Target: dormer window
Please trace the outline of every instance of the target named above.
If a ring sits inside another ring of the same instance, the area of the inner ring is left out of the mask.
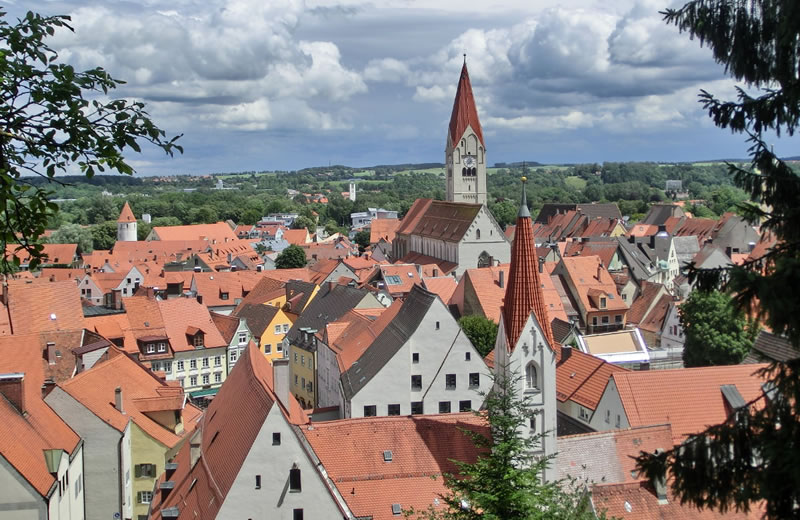
[[[603,296],[602,295],[599,299],[599,306],[601,309],[605,309],[607,305],[607,298]]]
[[[193,346],[197,347],[201,347],[204,346],[204,336],[202,332],[199,332],[193,336]]]
[[[227,292],[221,292],[220,295],[220,299],[223,300],[228,300],[229,298],[229,293]]]
[[[149,354],[155,353],[156,347],[156,345],[151,343],[146,345],[146,353]]]
[[[162,342],[161,342],[159,343],[158,344],[158,351],[159,353],[163,353],[167,351],[166,347],[166,343]]]

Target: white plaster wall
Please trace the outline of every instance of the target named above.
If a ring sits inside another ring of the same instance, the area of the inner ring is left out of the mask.
[[[316,370],[317,380],[316,384],[317,406],[322,408],[326,407],[335,406],[341,407],[343,399],[339,382],[341,376],[336,356],[334,352],[323,342],[317,342],[317,365]]]
[[[122,513],[120,509],[123,493],[121,486],[123,474],[120,465],[120,442],[123,434],[110,426],[59,387],[55,387],[45,399],[46,403],[84,440],[84,450],[81,456],[83,494],[81,498],[82,509],[85,500],[86,518],[92,520],[104,520],[113,517],[114,513]],[[74,470],[70,469],[70,478],[76,478]]]
[[[261,519],[292,520],[294,508],[303,508],[305,519],[331,519],[342,518],[340,511],[297,438],[278,406],[273,405],[217,515],[217,519]],[[289,492],[289,471],[295,462],[301,471],[301,492]],[[281,433],[281,443],[278,447],[272,444],[272,432]],[[255,475],[261,475],[261,489],[255,489]]]
[[[122,462],[122,477],[123,499],[123,518],[132,518],[134,505],[133,492],[133,474],[131,444],[132,434],[131,429],[132,421],[129,421],[124,432],[121,444]]]
[[[450,312],[440,299],[436,298],[414,334],[383,368],[351,399],[350,413],[352,417],[363,417],[364,405],[376,405],[377,416],[387,416],[389,404],[400,404],[400,415],[411,414],[411,402],[422,401],[424,414],[438,414],[440,401],[451,401],[451,412],[458,412],[459,401],[471,400],[473,409],[478,409],[482,403],[480,392],[488,391],[491,385],[488,368],[480,355],[460,328]],[[422,390],[411,390],[411,375],[422,375]],[[480,385],[476,388],[469,388],[469,373],[480,373]],[[446,374],[456,374],[456,389],[446,389]],[[419,353],[419,363],[412,363],[412,353]],[[466,361],[466,353],[470,353],[470,360]],[[370,348],[380,348],[379,344]]]
[[[458,267],[455,272],[458,277],[467,269],[478,267],[478,259],[485,250],[497,263],[510,263],[511,246],[501,229],[489,214],[487,208],[483,206],[468,230],[458,245]],[[480,238],[477,237],[477,230],[480,230]]]
[[[469,124],[454,148],[448,139],[445,157],[448,170],[448,175],[446,184],[447,200],[457,202],[480,203],[485,204],[487,187],[486,174],[486,164],[485,151],[472,128]],[[462,177],[462,171],[463,165],[462,158],[468,152],[476,159],[475,167],[477,171],[475,177]]]
[[[0,518],[12,520],[22,520],[47,519],[47,505],[45,501],[31,485],[17,471],[1,454],[0,457],[0,504]]]
[[[611,377],[603,393],[591,422],[590,425],[595,431],[604,431],[616,429],[616,417],[620,416],[620,429],[625,429],[631,427],[626,416],[615,382]],[[609,421],[605,422],[608,415]]]
[[[683,351],[685,340],[679,317],[678,307],[672,304],[665,320],[661,338],[661,347],[671,352],[676,354]],[[677,327],[677,334],[670,333],[672,327]]]

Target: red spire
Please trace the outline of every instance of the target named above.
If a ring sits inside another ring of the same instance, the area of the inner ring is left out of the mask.
[[[127,201],[126,201],[122,209],[119,217],[117,222],[120,223],[135,222],[136,219]]]
[[[512,246],[510,267],[506,292],[502,311],[509,347],[513,349],[532,310],[551,348],[555,348],[550,321],[545,304],[538,269],[538,259],[536,252],[530,215],[526,204],[525,183],[527,179],[523,177],[523,187],[522,202],[519,210],[514,239]]]
[[[452,111],[449,127],[449,133],[450,145],[455,146],[461,138],[468,125],[471,126],[481,144],[485,148],[481,127],[473,95],[467,68],[465,60],[462,69]]]

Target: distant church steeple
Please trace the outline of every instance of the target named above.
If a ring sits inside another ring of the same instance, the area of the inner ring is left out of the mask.
[[[486,150],[466,63],[465,55],[450,120],[445,155],[447,174],[447,200],[453,202],[463,202],[485,204],[487,199],[486,178]]]
[[[502,309],[503,321],[508,340],[508,344],[512,349],[516,344],[531,312],[533,312],[549,345],[553,348],[555,344],[542,289],[532,228],[531,217],[527,206],[525,184],[527,179],[522,177],[522,196],[512,248],[507,288]],[[540,276],[547,276],[543,272]]]
[[[126,201],[122,209],[117,222],[117,241],[137,241],[137,221],[127,201]]]

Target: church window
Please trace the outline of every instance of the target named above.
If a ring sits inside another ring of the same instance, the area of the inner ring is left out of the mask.
[[[477,229],[476,232],[476,239],[480,239],[481,238],[481,234],[480,229]]]
[[[466,176],[467,174],[467,170],[466,168],[462,168],[462,176]]]
[[[538,380],[537,369],[535,363],[531,362],[526,366],[526,389],[533,390],[538,389]]]
[[[491,258],[489,254],[485,251],[483,251],[479,256],[478,260],[477,265],[478,268],[485,267],[489,267],[491,264]]]

